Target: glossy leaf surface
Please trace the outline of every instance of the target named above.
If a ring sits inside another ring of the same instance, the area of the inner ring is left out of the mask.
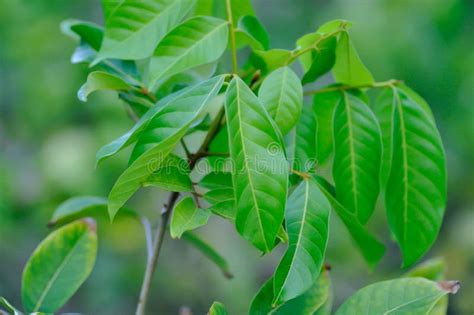
[[[166,35],[156,48],[150,63],[150,83],[151,89],[154,89],[158,81],[165,78],[200,65],[206,64],[217,60],[223,53],[227,45],[228,35],[228,26],[227,21],[210,17],[194,17],[186,21],[178,26]]]
[[[86,102],[88,95],[96,91],[103,90],[122,91],[126,91],[132,89],[130,85],[122,79],[112,74],[100,71],[96,71],[89,74],[86,83],[81,87],[77,94],[80,101]]]
[[[106,21],[105,26],[104,39],[96,62],[107,58],[111,58],[133,60],[146,58],[151,56],[158,42],[175,26],[179,23],[192,8],[194,4],[195,0],[124,0],[117,8],[113,9]]]
[[[183,233],[197,228],[206,224],[209,218],[210,214],[208,210],[198,208],[191,197],[187,196],[181,200],[177,203],[173,210],[170,227],[170,233],[173,238],[180,238]]]
[[[330,205],[326,197],[320,190],[314,179],[305,180],[293,191],[288,200],[285,215],[285,220],[289,237],[289,245],[287,250],[276,270],[274,277],[274,303],[279,304],[294,298],[302,294],[311,287],[318,276],[324,259],[328,238],[328,233]]]
[[[52,232],[35,250],[27,263],[23,272],[22,283],[22,298],[25,309],[29,312],[36,312],[53,313],[63,306],[87,278],[92,270],[95,261],[97,249],[97,238],[94,221],[77,221]]]
[[[237,209],[236,226],[240,234],[262,251],[269,252],[274,246],[276,236],[283,220],[287,192],[288,168],[280,138],[273,126],[271,119],[258,99],[243,81],[238,77],[233,79],[227,91],[225,104],[231,157],[235,164],[233,176],[233,184],[235,191]]]
[[[280,129],[283,135],[287,134],[296,124],[298,122],[301,112],[303,104],[303,89],[298,77],[290,67],[283,67],[271,73],[264,81],[259,91],[259,99],[271,117]]]
[[[336,189],[337,198],[345,208],[353,212],[361,223],[365,224],[373,212],[379,192],[379,182],[382,148],[380,131],[377,120],[370,108],[357,97],[349,93],[344,93],[336,109],[334,116],[334,136],[335,154],[333,168],[333,173]]]
[[[395,236],[403,254],[404,266],[408,266],[414,263],[427,252],[437,237],[441,224],[446,204],[446,173],[445,156],[441,138],[433,121],[421,106],[397,88],[395,98],[395,109],[393,117],[392,162],[385,192],[385,204],[390,227]]]

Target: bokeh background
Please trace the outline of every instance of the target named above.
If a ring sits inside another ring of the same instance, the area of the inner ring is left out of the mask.
[[[68,60],[76,44],[59,32],[60,21],[71,17],[103,23],[99,0],[66,1],[62,0],[0,0],[0,296],[6,296],[13,304],[20,305],[21,271],[31,252],[48,231],[46,223],[57,205],[69,197],[79,195],[107,195],[114,181],[126,165],[126,155],[111,159],[95,170],[94,163],[95,152],[101,146],[129,129],[131,125],[118,99],[112,94],[102,93],[92,96],[87,104],[79,102],[75,93],[86,78],[88,70],[86,65],[71,65]],[[355,22],[351,34],[361,56],[378,80],[401,79],[425,97],[432,107],[446,147],[449,173],[449,202],[444,224],[437,243],[425,258],[443,256],[448,264],[447,278],[462,280],[462,290],[450,299],[449,314],[474,314],[474,114],[474,2],[470,0],[332,0],[253,0],[256,11],[269,31],[273,47],[293,49],[295,39],[330,19],[343,18]],[[216,268],[191,247],[178,241],[167,240],[160,259],[150,302],[150,314],[177,314],[181,306],[189,306],[195,314],[205,314],[212,301],[219,300],[227,306],[231,314],[245,315],[251,299],[261,284],[272,272],[283,250],[262,258],[257,251],[240,238],[228,223],[216,219],[198,232],[226,256],[235,275],[233,280],[226,280]],[[105,218],[99,224],[100,247],[96,266],[91,276],[63,311],[91,314],[133,314],[143,274],[145,259],[144,237],[139,224],[123,219],[110,225]],[[388,253],[376,272],[370,272],[352,244],[344,228],[334,215],[327,261],[331,266],[337,305],[357,289],[371,282],[401,275],[399,254],[388,233],[381,208],[370,224],[387,245]],[[155,190],[145,190],[133,199],[131,204],[142,213],[155,217],[160,207],[160,197]]]

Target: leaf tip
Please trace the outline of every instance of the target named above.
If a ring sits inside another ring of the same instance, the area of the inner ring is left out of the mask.
[[[451,294],[456,294],[459,290],[461,287],[460,281],[456,280],[452,280],[454,281],[444,281],[438,282],[438,286],[443,290]]]

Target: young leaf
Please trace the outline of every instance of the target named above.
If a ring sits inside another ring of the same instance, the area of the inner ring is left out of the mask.
[[[254,16],[242,16],[239,21],[237,27],[235,30],[236,41],[239,48],[245,45],[249,45],[253,50],[269,50],[269,38],[267,32],[264,27],[258,19]]]
[[[92,62],[95,57],[97,52],[100,48],[103,37],[103,29],[98,25],[90,22],[78,20],[66,20],[61,23],[61,31],[66,35],[72,38],[80,41],[79,45],[74,52],[71,58],[71,63]]]
[[[399,89],[395,89],[395,107],[392,126],[392,150],[391,165],[385,193],[385,202],[389,225],[401,248],[403,256],[403,265],[408,266],[414,263],[427,252],[435,240],[440,228],[446,204],[446,173],[445,156],[441,138],[433,121],[422,106]]]
[[[104,72],[96,71],[89,74],[86,83],[81,87],[77,94],[80,101],[86,102],[89,94],[96,91],[102,90],[125,91],[133,89],[134,88],[122,79],[114,75]]]
[[[274,277],[274,304],[280,304],[301,295],[310,288],[318,276],[324,259],[328,238],[328,232],[330,205],[327,199],[321,191],[314,179],[305,180],[293,191],[288,200],[285,215],[285,220],[289,237],[289,245],[287,250],[276,270]]]
[[[333,152],[334,141],[333,130],[333,119],[336,106],[340,103],[342,96],[340,92],[334,91],[336,92],[331,92],[315,94],[313,98],[313,111],[317,122],[316,145],[316,155],[318,164],[323,164],[326,162]]]
[[[283,67],[271,73],[263,82],[259,92],[259,99],[271,117],[280,129],[283,135],[287,134],[296,124],[298,122],[301,112],[303,104],[303,89],[297,75],[288,67]]]
[[[100,51],[96,59],[95,63],[105,59],[115,58],[118,59],[135,60],[150,57],[158,42],[175,26],[179,23],[193,7],[195,0],[125,0],[116,8],[106,20],[104,38]]]
[[[316,137],[318,128],[316,117],[313,112],[311,106],[303,106],[302,113],[296,127],[294,145],[293,170],[304,172],[309,172],[317,166],[316,153]]]
[[[337,42],[335,37],[331,37],[321,42],[318,48],[312,55],[312,62],[310,67],[304,75],[302,80],[302,84],[310,83],[314,81],[331,70],[335,63],[336,58],[335,51]]]
[[[83,220],[71,223],[51,233],[35,250],[27,263],[23,272],[22,283],[22,298],[25,309],[29,312],[37,312],[54,313],[66,303],[87,278],[92,270],[95,261],[97,248],[97,239],[95,222]]]
[[[281,141],[277,132],[274,128],[270,117],[248,86],[240,78],[236,77],[231,82],[227,90],[225,105],[230,147],[230,155],[235,164],[233,175],[233,184],[235,191],[237,209],[236,226],[240,234],[263,252],[269,252],[274,246],[277,233],[283,220],[288,182],[288,167]]]
[[[186,88],[170,95],[159,102],[144,115],[134,126],[131,130],[114,141],[102,147],[97,153],[96,158],[97,162],[115,154],[124,148],[138,140],[142,134],[146,131],[148,126],[151,125],[151,130],[155,130],[153,124],[157,124],[167,116],[177,111],[182,111],[184,106],[187,113],[190,109],[199,110],[216,96],[223,83],[224,77],[218,76],[191,87]],[[199,117],[199,112],[194,112],[194,116]],[[197,108],[194,104],[200,104]],[[179,124],[173,124],[173,126],[179,126]],[[173,123],[179,123],[177,121]]]
[[[331,204],[333,208],[348,230],[359,250],[370,267],[373,268],[380,260],[383,256],[385,251],[384,245],[374,238],[360,222],[355,215],[340,204],[330,191],[335,189],[321,177],[316,177],[319,187]]]
[[[193,191],[192,182],[189,175],[190,173],[188,162],[177,156],[170,153],[167,157],[155,172],[149,176],[142,186],[154,186],[168,191],[181,192],[189,192]]]
[[[407,314],[428,315],[431,310],[440,299],[449,293],[455,293],[459,285],[452,285],[457,287],[447,287],[439,283],[434,282],[421,278],[406,278],[379,282],[368,286],[358,291],[341,306],[336,313],[336,315],[369,314]]]
[[[361,223],[365,224],[372,215],[379,192],[380,180],[379,182],[382,148],[380,130],[376,117],[368,106],[357,97],[349,93],[344,92],[334,114],[334,124],[335,154],[333,168],[333,175],[336,187],[336,194],[337,198],[345,208],[353,212]]]
[[[214,302],[211,307],[208,313],[208,315],[228,315],[228,314],[223,304],[219,302]]]
[[[203,209],[199,209],[195,204],[192,198],[188,196],[186,196],[176,204],[173,211],[171,220],[170,229],[170,233],[173,238],[181,238],[181,236],[184,232],[192,230],[204,225],[207,224],[210,214],[209,210]]]
[[[347,32],[342,32],[339,39],[336,50],[336,61],[333,70],[334,76],[337,82],[350,85],[361,85],[372,84],[374,80],[372,75],[362,62],[351,42]]]
[[[139,156],[119,178],[112,189],[109,195],[109,213],[112,219],[117,212],[123,205],[142,185],[147,179],[151,175],[161,167],[167,156],[174,148],[181,138],[185,135],[186,131],[192,123],[198,117],[210,100],[216,96],[222,86],[224,77],[220,76],[209,80],[195,87],[189,89],[181,93],[171,102],[166,106],[160,109],[156,115],[152,116],[153,120],[149,126],[150,130],[160,137],[161,141],[148,147],[148,151]],[[106,156],[114,153],[124,147],[124,145],[130,142],[130,137],[136,133],[136,128],[132,133],[128,133],[114,142],[107,150]]]
[[[288,50],[280,49],[273,49],[269,50],[255,50],[251,56],[251,61],[257,68],[262,69],[264,74],[269,73],[279,68],[286,66],[287,62],[292,56],[292,52]]]
[[[150,89],[153,90],[156,86],[158,81],[197,66],[212,62],[218,59],[226,49],[228,37],[228,26],[227,21],[210,17],[194,17],[186,21],[178,26],[165,36],[156,48],[150,63]]]
[[[225,258],[206,242],[200,238],[196,235],[190,232],[183,233],[181,238],[186,241],[197,249],[205,256],[215,264],[222,272],[226,278],[233,278],[233,274],[231,273],[227,262]]]
[[[0,314],[3,314],[2,309],[6,311],[7,312],[6,314],[18,315],[22,315],[22,313],[9,303],[4,297],[0,297]]]

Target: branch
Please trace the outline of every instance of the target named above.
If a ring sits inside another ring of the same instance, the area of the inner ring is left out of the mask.
[[[369,88],[376,88],[391,87],[396,85],[402,83],[402,81],[394,79],[391,79],[391,80],[379,82],[375,82],[371,84],[357,85],[344,85],[329,87],[317,90],[312,90],[306,91],[305,90],[304,95],[311,95],[330,92],[335,91],[341,91],[354,89]]]

